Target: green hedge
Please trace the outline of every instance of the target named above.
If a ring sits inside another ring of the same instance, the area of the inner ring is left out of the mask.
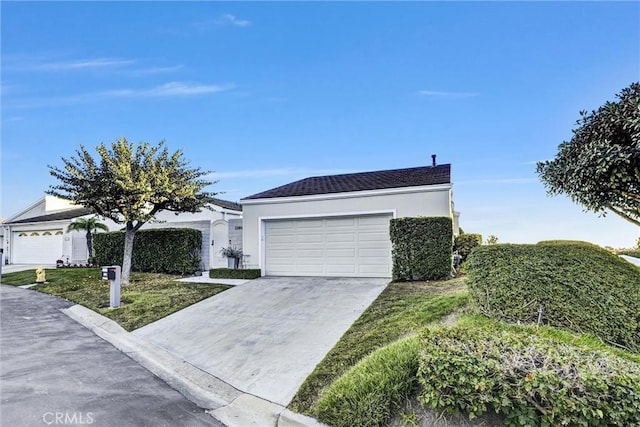
[[[209,277],[212,278],[240,279],[255,279],[261,277],[261,269],[241,269],[219,268],[209,270]]]
[[[200,267],[200,258],[202,239],[201,231],[188,228],[168,228],[162,229],[141,230],[135,233],[132,263],[132,271],[174,274],[184,274],[196,272]],[[99,265],[122,265],[124,249],[124,232],[111,232],[109,233],[99,233],[94,236],[94,246],[96,259]]]
[[[561,327],[580,332],[590,332],[607,342],[622,346],[635,352],[640,351],[640,269],[605,250],[589,243],[553,241],[539,243],[535,245],[516,245],[504,244],[480,247],[473,251],[466,263],[467,283],[476,303],[483,314],[495,319],[516,322],[537,322],[539,308],[542,307],[542,322],[552,326]]]
[[[561,425],[582,426],[623,426],[640,425],[640,365],[606,353],[586,350],[532,335],[526,336],[479,329],[454,328],[425,331],[421,341],[418,380],[422,388],[419,398],[420,403],[435,410],[458,414],[463,413],[472,418],[491,410],[503,415],[507,426],[557,426]]]
[[[461,234],[455,237],[454,246],[454,250],[458,252],[461,257],[463,262],[467,259],[469,255],[474,248],[482,245],[482,234],[477,234],[470,233],[466,234]]]
[[[332,384],[323,395],[317,405],[317,415],[319,420],[334,427],[351,427],[386,426],[398,407],[402,405],[406,399],[410,397],[417,383],[418,357],[419,341],[417,335],[401,340],[379,349],[363,359]]]
[[[393,279],[399,281],[422,280],[438,280],[451,277],[452,269],[453,241],[452,220],[447,217],[407,217],[390,220],[390,233],[392,245],[393,263]]]

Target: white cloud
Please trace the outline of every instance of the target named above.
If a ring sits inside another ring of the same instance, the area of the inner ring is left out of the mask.
[[[537,163],[541,162],[545,162],[553,160],[554,159],[543,159],[541,160],[537,160],[524,162],[523,164],[528,165],[537,165]]]
[[[217,18],[193,23],[192,26],[198,30],[202,32],[206,32],[214,30],[222,27],[229,26],[233,26],[242,28],[250,26],[252,22],[248,20],[240,19],[235,16],[231,14],[223,14]]]
[[[223,22],[225,22],[235,26],[242,27],[246,27],[250,25],[251,25],[251,21],[239,19],[233,15],[229,14],[225,14],[219,19]]]
[[[178,71],[184,68],[184,65],[179,65],[163,67],[153,67],[134,70],[130,70],[130,74],[138,76],[142,76],[154,74],[169,73],[173,72]]]
[[[171,82],[149,89],[123,89],[106,91],[98,94],[107,97],[155,97],[190,96],[215,93],[230,90],[236,86],[232,84],[224,85],[215,85],[193,84],[181,82]]]
[[[22,99],[18,101],[6,102],[3,105],[5,109],[13,109],[36,108],[56,106],[73,105],[95,102],[107,99],[118,98],[150,98],[173,97],[180,97],[213,94],[230,90],[235,89],[235,84],[216,85],[196,84],[180,82],[170,82],[162,85],[147,89],[119,89],[73,95],[60,97],[40,98]]]
[[[417,93],[422,96],[436,97],[447,98],[466,98],[479,96],[479,93],[461,92],[433,91],[435,90],[421,90]]]
[[[112,58],[98,58],[94,59],[87,59],[56,62],[45,62],[37,64],[33,64],[27,68],[39,70],[65,71],[70,70],[95,69],[102,68],[110,68],[127,66],[137,62],[134,60],[127,60]]]

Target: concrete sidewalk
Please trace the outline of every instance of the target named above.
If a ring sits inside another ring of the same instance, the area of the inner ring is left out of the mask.
[[[17,272],[37,269],[38,267],[42,267],[46,269],[52,269],[56,268],[55,264],[51,265],[43,264],[9,264],[2,266],[2,274],[5,274]],[[35,279],[35,272],[34,274],[34,281]]]
[[[640,258],[637,258],[626,255],[620,255],[620,257],[633,264],[640,267]]]
[[[387,285],[389,279],[299,278],[270,277],[253,280],[189,307],[131,333],[127,332],[114,322],[81,306],[73,306],[65,312],[157,375],[201,407],[209,409],[211,415],[228,426],[320,426],[316,420],[288,411],[286,407],[303,381],[351,325]]]

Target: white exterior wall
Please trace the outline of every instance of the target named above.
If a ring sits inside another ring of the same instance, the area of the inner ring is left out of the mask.
[[[213,210],[203,208],[200,212],[192,213],[187,212],[176,215],[176,213],[169,211],[160,211],[155,216],[155,221],[163,221],[169,223],[178,222],[201,221],[205,220],[210,221],[214,221],[222,219],[227,220],[233,218],[240,218],[243,214],[240,212],[232,211],[215,206]]]
[[[441,185],[437,186],[420,187],[332,194],[313,196],[304,196],[285,198],[247,200],[241,201],[243,205],[243,251],[246,257],[246,268],[264,268],[262,261],[263,255],[264,221],[269,219],[314,217],[384,213],[390,213],[393,217],[438,216],[453,217],[450,185]]]
[[[47,195],[22,211],[7,219],[6,222],[14,221],[41,216],[70,209],[79,208],[70,201]]]

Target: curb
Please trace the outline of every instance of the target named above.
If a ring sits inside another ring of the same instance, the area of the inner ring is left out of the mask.
[[[78,304],[60,311],[90,330],[98,336],[108,342],[164,381],[188,399],[200,407],[206,409],[208,414],[229,427],[267,426],[280,427],[321,427],[325,425],[312,418],[291,411],[282,406],[239,390],[222,380],[198,368],[151,343],[147,342],[128,332],[114,321]]]

